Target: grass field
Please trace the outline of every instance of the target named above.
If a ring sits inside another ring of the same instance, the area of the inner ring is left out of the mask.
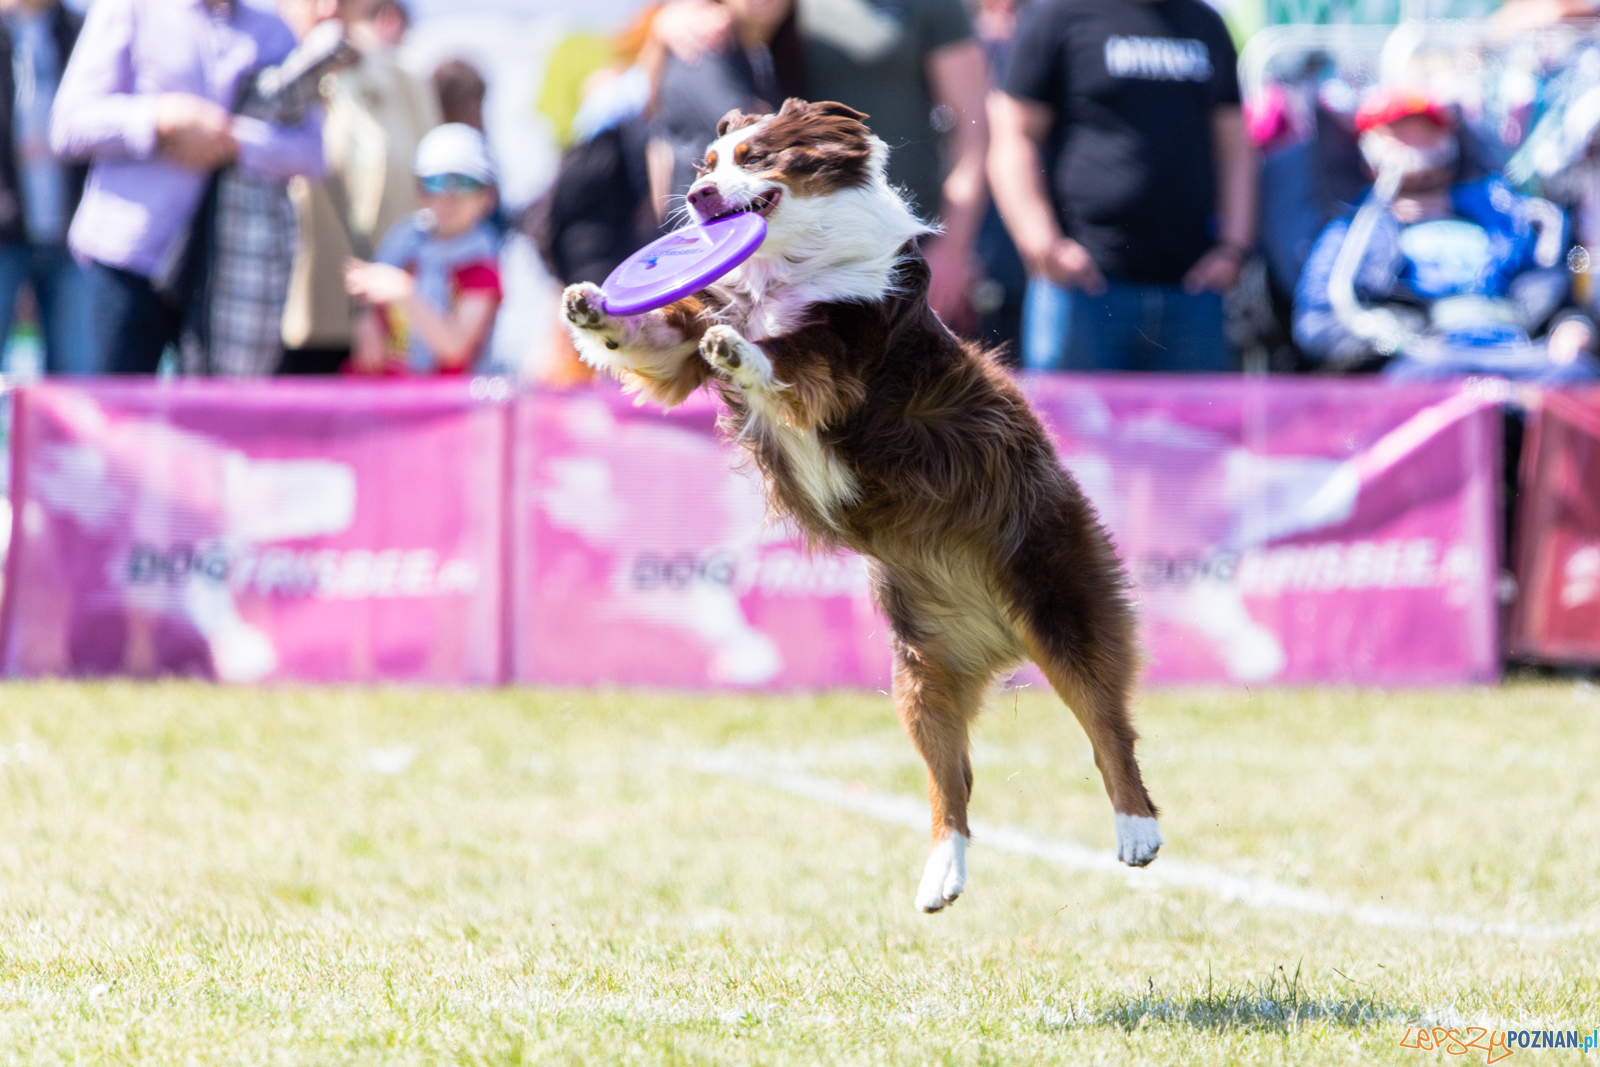
[[[0,702],[0,1062],[170,1064],[760,1064],[1483,1063],[1486,1058],[1400,1048],[1408,1024],[1600,1027],[1600,692],[1580,683],[1442,692],[1152,692],[1140,699],[1145,775],[1165,813],[1166,850],[1148,873],[1105,872],[1072,841],[1108,852],[1112,820],[1082,734],[1059,703],[1035,692],[998,694],[976,731],[976,835],[968,894],[944,915],[921,916],[910,905],[927,842],[913,828],[923,775],[883,696],[702,697],[615,693],[221,689],[194,685],[5,685]],[[1562,1053],[1515,1050],[1508,1063],[1588,1061]]]

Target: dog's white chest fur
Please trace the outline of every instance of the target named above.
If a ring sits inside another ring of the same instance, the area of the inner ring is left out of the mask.
[[[833,526],[838,526],[838,512],[855,500],[859,493],[859,486],[854,476],[821,441],[816,429],[800,430],[786,425],[764,413],[757,413],[753,404],[751,418],[761,419],[764,424],[760,431],[784,454],[797,490],[804,495],[814,510]]]
[[[748,410],[745,434],[756,437],[782,455],[793,488],[804,496],[811,509],[831,525],[836,525],[838,512],[857,498],[860,489],[854,476],[822,442],[816,429],[796,427],[788,417],[781,393],[787,386],[775,378],[771,361],[763,351],[731,326],[720,325],[709,328],[701,344],[702,353],[743,392]]]

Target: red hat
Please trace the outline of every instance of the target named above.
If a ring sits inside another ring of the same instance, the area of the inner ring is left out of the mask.
[[[1407,116],[1418,115],[1425,117],[1442,129],[1452,129],[1454,124],[1450,114],[1424,90],[1411,86],[1391,85],[1380,87],[1372,92],[1356,111],[1354,120],[1357,131],[1363,133],[1375,128],[1389,124]]]

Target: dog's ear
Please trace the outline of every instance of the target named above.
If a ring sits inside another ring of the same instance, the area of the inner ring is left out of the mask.
[[[781,117],[804,111],[819,116],[833,116],[863,121],[869,116],[841,103],[833,101],[809,102],[797,97],[791,97],[786,99],[777,114]]]
[[[834,101],[820,101],[810,105],[815,114],[845,118],[864,122],[870,116],[844,104]]]
[[[726,113],[719,121],[716,128],[716,136],[720,137],[732,130],[740,129],[754,124],[760,121],[764,116],[745,113],[736,108]]]

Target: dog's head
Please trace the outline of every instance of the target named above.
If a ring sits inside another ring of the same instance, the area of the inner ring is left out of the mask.
[[[862,121],[868,116],[837,102],[811,103],[790,97],[776,114],[763,116],[731,111],[719,121],[716,138],[697,167],[699,176],[687,192],[688,207],[702,222],[751,209],[769,218],[769,226],[780,226],[784,215],[782,204],[788,198],[816,198],[867,185],[882,178],[885,148]]]

